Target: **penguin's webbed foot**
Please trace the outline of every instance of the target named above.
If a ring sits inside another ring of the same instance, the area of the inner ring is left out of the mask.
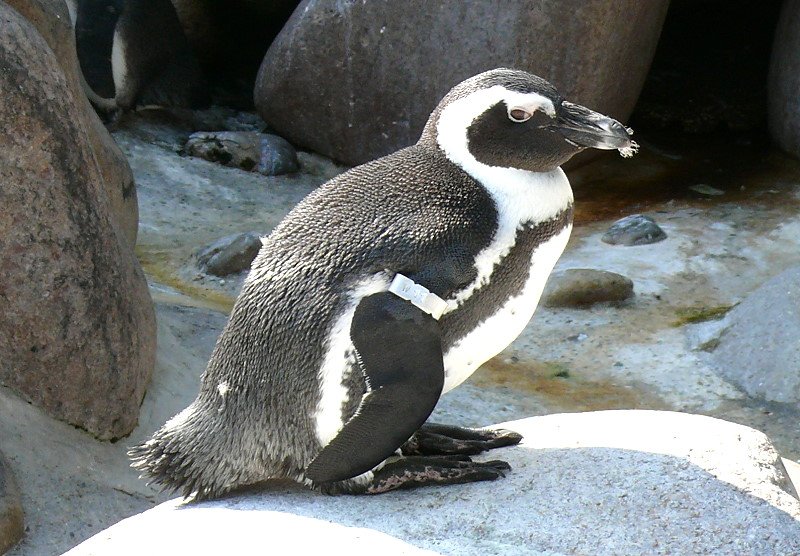
[[[409,456],[424,455],[428,456],[458,454],[475,455],[491,449],[519,444],[523,436],[515,432],[503,429],[478,429],[430,423],[426,423],[400,448],[403,454]]]
[[[416,488],[431,485],[449,485],[483,481],[492,481],[504,476],[512,468],[507,462],[499,460],[477,462],[465,455],[445,455],[441,456],[413,456],[392,458],[379,469],[373,472],[369,481],[359,481],[347,480],[315,485],[315,489],[326,494],[335,495],[349,494],[353,495],[368,494],[379,494],[395,490]]]
[[[400,489],[408,489],[431,485],[444,485],[459,484],[482,481],[492,481],[505,476],[505,473],[511,469],[510,465],[504,461],[475,462],[466,456],[413,456],[402,457],[385,465],[379,470],[375,472],[372,481],[360,487],[360,492],[366,494],[378,494]]]

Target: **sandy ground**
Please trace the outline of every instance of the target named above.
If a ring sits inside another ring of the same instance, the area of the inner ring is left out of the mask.
[[[776,154],[719,160],[710,152],[690,155],[645,144],[641,155],[630,162],[608,155],[571,174],[578,206],[575,232],[557,268],[598,268],[621,273],[634,280],[636,298],[622,307],[596,307],[590,310],[540,309],[526,330],[514,344],[441,401],[434,415],[439,421],[483,425],[549,413],[624,408],[668,409],[706,414],[749,425],[766,433],[785,457],[800,458],[800,425],[796,408],[753,401],[716,375],[701,351],[694,350],[692,338],[715,323],[685,324],[686,315],[702,315],[710,309],[735,304],[765,280],[800,261],[800,175],[797,165]],[[121,519],[170,498],[147,487],[127,465],[126,447],[140,441],[194,399],[199,379],[241,280],[205,278],[195,267],[191,255],[202,246],[230,233],[253,230],[267,233],[298,200],[341,169],[317,156],[301,155],[304,171],[300,176],[266,178],[179,155],[183,132],[141,121],[114,134],[130,161],[138,184],[141,220],[137,252],[150,281],[158,319],[158,358],[153,380],[142,407],[139,426],[129,437],[114,444],[98,442],[81,431],[54,420],[0,387],[0,445],[19,480],[26,516],[27,536],[11,555],[56,555]],[[670,236],[662,243],[639,247],[608,246],[599,239],[614,219],[637,211],[652,215]],[[724,195],[708,196],[688,190],[700,180],[724,191]]]

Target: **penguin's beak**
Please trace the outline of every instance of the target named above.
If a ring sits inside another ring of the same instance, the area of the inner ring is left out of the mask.
[[[555,124],[552,128],[571,142],[581,147],[610,150],[615,149],[630,149],[634,144],[631,138],[633,132],[617,121],[579,105],[564,101],[561,105]]]

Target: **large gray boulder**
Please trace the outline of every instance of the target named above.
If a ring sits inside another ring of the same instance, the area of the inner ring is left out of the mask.
[[[129,433],[137,422],[138,410],[155,363],[155,321],[146,281],[135,257],[128,237],[116,222],[103,173],[83,118],[84,99],[73,91],[54,53],[30,22],[0,1],[0,89],[3,95],[0,104],[0,184],[0,335],[0,381],[56,417],[83,428],[103,439],[119,438]]]
[[[512,0],[497,2],[359,1],[303,0],[267,52],[256,82],[255,101],[259,113],[276,131],[293,143],[349,164],[359,164],[416,142],[432,109],[449,89],[469,76],[503,65],[529,71],[548,79],[569,99],[624,121],[633,109],[652,59],[669,1],[603,0]]]
[[[72,118],[81,125],[81,131],[91,145],[94,159],[102,177],[102,182],[109,200],[112,214],[112,224],[120,228],[123,238],[132,249],[135,244],[138,226],[138,205],[133,175],[126,159],[100,120],[83,92],[74,34],[65,0],[6,0],[7,4],[16,10],[34,25],[56,57],[61,67],[68,88],[74,101]]]
[[[800,554],[800,507],[774,448],[763,434],[747,427],[707,417],[680,413],[630,410],[554,415],[525,419],[500,425],[520,432],[526,438],[520,446],[491,451],[488,457],[508,460],[513,468],[506,477],[494,482],[396,492],[373,497],[359,496],[328,497],[288,484],[269,485],[252,492],[198,504],[183,504],[177,499],[123,521],[70,550],[67,555],[215,554],[314,553],[379,554],[485,554],[502,555],[539,554],[556,555],[713,554],[719,556],[749,554]]]
[[[768,85],[768,105],[769,129],[773,139],[781,149],[800,158],[800,0],[785,0],[775,33],[771,58]]]
[[[793,267],[772,278],[752,293],[726,315],[725,329],[712,356],[721,375],[743,389],[748,395],[770,401],[800,404],[800,267]]]

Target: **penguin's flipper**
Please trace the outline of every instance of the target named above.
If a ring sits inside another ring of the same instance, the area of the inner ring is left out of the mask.
[[[365,297],[355,309],[350,334],[369,388],[354,416],[344,425],[338,434],[317,456],[306,469],[305,476],[316,484],[327,483],[349,479],[372,469],[394,453],[421,427],[433,410],[441,394],[444,382],[444,371],[440,329],[437,321],[417,307],[389,292],[382,292]]]
[[[430,423],[426,423],[402,446],[402,454],[407,455],[441,455],[456,454],[475,455],[491,449],[519,444],[522,439],[522,434],[503,429],[480,429]]]

